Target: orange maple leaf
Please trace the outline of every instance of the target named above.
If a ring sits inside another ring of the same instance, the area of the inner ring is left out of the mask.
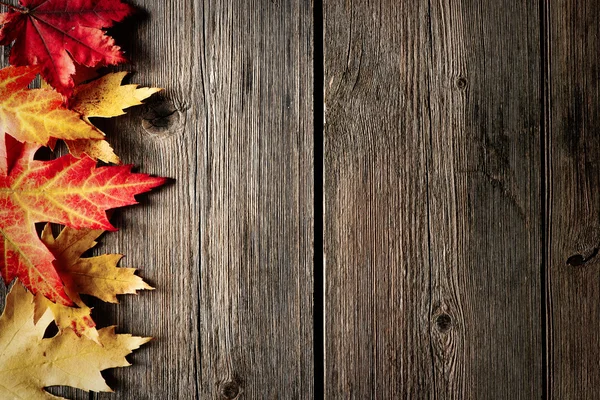
[[[137,84],[130,84],[122,85],[121,83],[128,72],[119,72],[117,73],[110,73],[88,83],[76,86],[69,105],[71,109],[78,112],[88,122],[91,117],[109,118],[124,115],[126,109],[143,104],[143,100],[162,90],[158,88],[139,88]],[[95,140],[79,139],[66,141],[69,151],[77,157],[86,154],[93,158],[109,163],[117,164],[121,162],[109,144],[104,140]]]
[[[116,230],[107,219],[106,210],[137,203],[133,195],[148,191],[164,183],[166,179],[131,173],[131,166],[96,167],[96,161],[86,156],[78,159],[69,154],[52,161],[39,161],[32,159],[39,146],[26,144],[22,148],[9,174],[5,176],[0,175],[0,271],[7,284],[17,277],[33,294],[40,293],[52,301],[69,306],[73,303],[65,292],[63,284],[53,264],[54,257],[38,236],[34,223],[39,222],[50,222],[66,225],[76,229],[84,228],[108,230]]]

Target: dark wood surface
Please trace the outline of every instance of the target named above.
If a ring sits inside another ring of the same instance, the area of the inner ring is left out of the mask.
[[[93,302],[100,325],[118,324],[118,330],[157,338],[129,358],[134,366],[104,373],[116,394],[89,394],[78,390],[53,388],[51,392],[75,399],[423,399],[427,398],[484,399],[595,399],[600,381],[600,179],[600,57],[600,6],[592,0],[436,1],[355,0],[329,1],[274,0],[226,1],[134,0],[142,12],[111,31],[131,59],[132,82],[164,87],[166,91],[124,117],[99,122],[125,163],[135,163],[141,171],[172,178],[172,183],[141,200],[142,205],[117,212],[112,221],[122,230],[105,235],[97,252],[125,253],[124,266],[136,267],[156,290],[122,298],[118,306]],[[323,197],[323,227],[315,211],[321,190]],[[313,113],[324,114],[324,131]],[[317,184],[323,163],[323,187]]]
[[[542,362],[541,265],[540,118],[540,28],[537,3],[523,0],[500,3],[471,0],[459,2],[448,0],[432,3],[430,16],[432,49],[432,64],[430,80],[431,145],[428,150],[430,253],[431,282],[430,313],[436,392],[440,398],[471,398],[506,399],[516,395],[528,399],[540,398],[542,388]]]
[[[327,398],[421,398],[434,390],[430,324],[430,293],[431,277],[428,246],[427,169],[427,148],[430,144],[428,103],[429,91],[428,69],[430,56],[429,41],[428,8],[426,3],[353,1],[349,2],[326,2],[324,9],[324,78],[325,86],[324,175],[325,353],[325,393]]]
[[[134,63],[123,68],[135,71],[132,82],[166,88],[163,93],[126,116],[101,124],[124,163],[133,163],[143,172],[169,177],[174,181],[153,194],[140,197],[142,205],[117,212],[112,221],[122,230],[104,236],[98,252],[118,252],[126,255],[123,265],[141,268],[140,274],[157,290],[123,297],[117,307],[94,303],[100,324],[118,324],[118,330],[157,338],[131,356],[132,367],[104,373],[116,393],[91,394],[69,389],[52,390],[56,394],[79,399],[154,399],[313,398],[313,195],[313,8],[306,1],[220,1],[142,0],[133,2],[142,12],[111,31]]]
[[[547,278],[548,286],[548,389],[550,397],[558,399],[598,399],[597,388],[600,382],[600,258],[596,257],[600,243],[600,87],[599,82],[600,54],[600,8],[597,2],[565,0],[551,3],[547,11],[548,24],[547,45],[550,53],[548,71],[547,160],[545,175],[548,182],[548,225],[545,231],[549,241]]]
[[[384,1],[325,2],[325,247],[326,393],[328,398],[507,398],[516,393],[525,398],[537,398],[542,392],[541,245],[539,37],[540,29],[537,4],[520,0],[506,4],[472,1],[404,2]]]

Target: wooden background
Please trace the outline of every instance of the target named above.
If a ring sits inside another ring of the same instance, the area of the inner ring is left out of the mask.
[[[116,394],[89,394],[74,390],[52,389],[55,393],[79,399],[471,399],[598,399],[600,382],[600,184],[600,7],[596,0],[338,0],[252,0],[236,1],[134,0],[144,12],[112,31],[133,61],[134,82],[167,88],[147,105],[105,125],[118,154],[144,172],[171,177],[175,181],[154,194],[141,197],[143,205],[120,212],[113,218],[120,231],[106,235],[99,251],[127,254],[124,265],[142,267],[141,274],[158,290],[127,297],[117,306],[95,306],[106,315],[101,324],[118,324],[120,330],[157,338],[130,358],[135,366],[105,373]]]

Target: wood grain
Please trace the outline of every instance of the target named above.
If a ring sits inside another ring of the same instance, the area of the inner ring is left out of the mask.
[[[434,389],[429,323],[430,272],[428,252],[426,148],[429,142],[428,93],[427,71],[429,27],[426,23],[428,12],[427,3],[353,1],[349,2],[324,2],[324,59],[325,105],[324,182],[325,322],[325,397],[330,399],[343,398],[422,398]]]
[[[157,292],[119,306],[117,323],[125,329],[157,336],[157,341],[135,357],[137,368],[116,373],[120,389],[117,396],[97,396],[101,398],[143,399],[170,398],[182,399],[289,398],[312,395],[312,273],[313,198],[312,137],[312,8],[303,1],[194,2],[153,0],[139,3],[150,15],[134,34],[130,50],[131,59],[136,60],[136,81],[166,87],[164,99],[123,121],[129,134],[115,137],[116,149],[129,162],[136,162],[142,170],[175,178],[175,183],[151,198],[148,204],[122,213],[124,229],[107,242],[106,248],[126,253],[129,259],[144,266],[144,273],[158,288]]]
[[[537,4],[529,1],[517,1],[506,4],[462,0],[431,3],[432,73],[430,90],[431,140],[429,169],[430,249],[432,277],[432,297],[431,318],[437,322],[432,330],[434,356],[436,391],[443,398],[509,398],[517,393],[523,398],[539,398],[542,393],[541,271],[540,104],[540,24]],[[452,324],[442,323],[447,314]]]
[[[600,382],[600,199],[599,74],[600,8],[593,0],[483,2],[476,0],[397,1],[381,0],[324,1],[324,88],[313,88],[313,70],[322,60],[313,56],[313,3],[297,0],[202,1],[134,0],[142,12],[111,31],[132,60],[133,82],[166,88],[146,105],[116,120],[97,121],[126,163],[135,163],[141,171],[173,178],[169,185],[140,199],[143,205],[117,212],[112,221],[122,230],[106,235],[96,253],[118,252],[127,256],[122,265],[135,267],[157,290],[124,297],[118,306],[91,301],[100,325],[118,324],[118,330],[157,338],[130,358],[134,366],[105,373],[115,394],[90,394],[74,389],[51,388],[53,393],[75,399],[223,399],[386,398],[494,399],[517,398],[594,399]],[[324,191],[324,310],[313,310],[314,254],[314,192]],[[324,187],[315,189],[313,89],[324,91]],[[325,359],[314,360],[313,315],[324,320]],[[324,393],[315,393],[314,363],[325,363]]]
[[[118,212],[112,219],[121,231],[105,235],[99,252],[125,253],[124,265],[141,268],[140,272],[157,290],[123,298],[118,307],[94,303],[100,324],[118,324],[118,331],[153,336],[157,339],[130,357],[134,366],[105,374],[117,393],[92,395],[72,390],[53,390],[71,398],[124,399],[312,398],[313,381],[312,328],[313,256],[313,118],[312,9],[309,2],[256,0],[232,3],[223,1],[135,0],[143,12],[111,31],[135,64],[124,68],[136,71],[133,82],[166,88],[164,92],[146,105],[114,121],[100,122],[124,163],[134,163],[142,171],[172,178],[173,182],[150,196],[141,196],[142,205]]]
[[[325,210],[326,398],[507,398],[516,394],[525,398],[540,397],[542,392],[541,291],[540,95],[539,22],[537,4],[520,0],[507,5],[472,1],[403,2],[377,1],[325,2]]]
[[[600,244],[600,137],[598,133],[600,126],[600,85],[597,78],[600,65],[600,8],[597,2],[586,0],[582,1],[563,0],[549,3],[547,42],[549,49],[548,86],[549,100],[546,178],[548,182],[548,225],[546,233],[549,244],[546,250],[548,255],[548,389],[550,397],[558,399],[593,399],[598,397],[597,388],[600,382],[600,259],[596,257]]]

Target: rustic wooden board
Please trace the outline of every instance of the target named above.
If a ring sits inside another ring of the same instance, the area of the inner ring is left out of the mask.
[[[150,196],[141,196],[142,206],[121,211],[112,219],[121,231],[105,235],[99,252],[118,252],[127,256],[122,265],[141,267],[141,273],[157,290],[123,298],[118,307],[92,303],[109,317],[99,318],[101,324],[118,324],[118,331],[153,336],[157,339],[130,357],[134,366],[105,374],[117,393],[93,395],[73,390],[52,390],[58,394],[77,399],[167,399],[312,398],[313,389],[313,134],[312,8],[309,2],[256,0],[231,3],[223,1],[139,0],[132,2],[144,11],[113,31],[135,65],[124,67],[136,71],[133,82],[166,88],[163,94],[127,116],[102,125],[125,163],[135,163],[141,171],[173,178],[173,182]]]
[[[428,254],[426,148],[429,142],[428,93],[427,79],[429,35],[426,4],[402,2],[328,1],[324,3],[324,66],[325,97],[324,189],[325,211],[324,221],[325,291],[325,398],[420,398],[433,390],[429,324],[430,272]]]
[[[376,1],[325,2],[324,14],[325,96],[325,310],[326,396],[330,398],[508,398],[519,393],[524,399],[542,396],[541,238],[540,145],[540,26],[538,4],[519,0],[507,5],[474,1],[406,2]]]
[[[600,85],[598,79],[600,64],[600,8],[596,1],[586,0],[582,1],[562,0],[549,4],[546,40],[549,49],[548,86],[549,99],[546,179],[548,183],[548,226],[546,232],[549,244],[548,250],[548,395],[557,399],[597,399],[600,379],[600,259],[596,257],[600,243],[600,109]]]
[[[448,0],[431,4],[432,37],[431,122],[431,142],[429,171],[430,236],[432,317],[437,326],[432,330],[436,391],[444,398],[509,398],[518,393],[521,398],[541,398],[543,371],[542,365],[541,262],[540,83],[540,24],[538,3],[524,0],[502,4],[472,0],[457,2]],[[446,331],[445,315],[452,322]]]
[[[150,198],[145,206],[122,213],[120,224],[126,228],[106,242],[106,249],[122,251],[131,262],[144,266],[143,275],[157,285],[157,291],[119,306],[117,323],[124,329],[157,336],[157,341],[134,357],[138,367],[118,373],[118,396],[97,396],[103,399],[211,398],[232,399],[243,393],[244,398],[288,398],[311,397],[313,380],[312,335],[313,230],[312,9],[306,1],[247,1],[233,3],[213,0],[201,2],[151,0],[139,3],[150,16],[134,33],[129,26],[123,33],[137,39],[130,46],[131,59],[136,60],[136,81],[166,87],[164,100],[122,121],[130,132],[115,139],[117,151],[146,171],[175,178],[175,183]]]

